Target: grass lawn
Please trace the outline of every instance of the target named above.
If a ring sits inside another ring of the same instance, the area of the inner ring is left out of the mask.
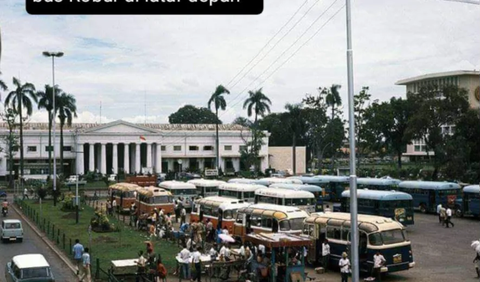
[[[75,212],[64,212],[60,210],[62,204],[60,201],[55,208],[52,201],[48,200],[42,202],[42,211],[40,211],[40,204],[32,200],[30,201],[25,201],[24,212],[31,218],[35,218],[35,222],[45,231],[49,230],[49,238],[57,242],[58,228],[60,231],[59,244],[60,248],[64,248],[65,253],[71,257],[70,253],[71,247],[69,246],[70,240],[74,243],[75,239],[79,239],[82,244],[86,247],[90,245],[90,252],[92,257],[93,275],[96,268],[95,260],[99,259],[101,268],[106,271],[110,266],[110,260],[129,259],[137,258],[138,250],[146,251],[146,246],[144,242],[147,238],[145,232],[136,231],[120,222],[116,218],[110,217],[110,221],[116,226],[120,226],[120,232],[98,233],[91,231],[91,241],[89,241],[88,227],[90,223],[90,219],[95,216],[93,208],[85,205],[80,213],[78,225],[75,222]],[[153,245],[156,254],[161,254],[162,259],[167,268],[169,273],[173,273],[176,266],[175,256],[180,250],[175,243],[163,240],[159,241],[154,240]],[[65,248],[63,245],[63,233],[65,236]],[[53,224],[55,225],[55,231],[52,232]],[[45,228],[43,226],[45,218]],[[36,219],[38,213],[38,222]]]

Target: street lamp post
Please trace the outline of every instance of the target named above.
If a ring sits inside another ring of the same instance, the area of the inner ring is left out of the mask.
[[[79,182],[78,163],[78,161],[77,160],[76,167],[76,184],[75,203],[76,223],[77,225],[79,222],[79,192],[78,194]],[[79,154],[78,147],[78,127],[76,127],[75,130],[75,147],[76,161],[78,158],[78,152]]]
[[[47,57],[51,57],[52,59],[52,89],[53,93],[52,102],[53,118],[52,122],[53,132],[53,156],[54,154],[53,161],[53,186],[54,202],[54,206],[56,206],[57,199],[56,186],[57,182],[56,171],[56,118],[55,89],[55,74],[54,61],[55,57],[61,57],[65,54],[62,52],[52,52],[44,51],[42,54]]]
[[[349,123],[350,151],[350,202],[351,224],[351,254],[352,276],[352,282],[359,282],[359,266],[358,241],[357,194],[356,158],[355,153],[355,133],[354,110],[354,94],[353,71],[353,54],[351,28],[351,0],[346,0],[347,51],[347,62],[348,84]]]

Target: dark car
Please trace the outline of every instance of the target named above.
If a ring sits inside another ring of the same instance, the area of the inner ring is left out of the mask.
[[[7,192],[3,190],[0,190],[0,197],[5,197],[6,199],[7,195]]]

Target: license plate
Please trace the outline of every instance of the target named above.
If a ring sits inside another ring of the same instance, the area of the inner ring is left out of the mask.
[[[12,241],[16,241],[16,237],[12,237],[8,240]]]
[[[394,256],[393,257],[393,263],[401,263],[402,261],[402,256],[400,255],[396,255]]]

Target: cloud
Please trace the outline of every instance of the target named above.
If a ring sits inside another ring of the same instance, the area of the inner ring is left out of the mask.
[[[56,83],[68,93],[75,95],[80,113],[79,120],[98,122],[102,104],[102,121],[121,119],[143,122],[146,114],[148,122],[167,122],[169,115],[185,104],[204,106],[217,85],[224,84],[231,92],[226,98],[230,110],[221,113],[221,120],[229,122],[239,115],[247,115],[242,106],[248,91],[262,87],[273,102],[272,111],[283,111],[284,103],[299,103],[306,93],[315,93],[317,87],[341,84],[341,97],[347,102],[345,10],[340,11],[324,28],[320,27],[344,4],[339,1],[308,30],[309,26],[335,1],[309,1],[275,39],[270,42],[253,63],[241,71],[293,14],[304,1],[266,0],[264,12],[257,16],[34,16],[26,14],[24,5],[15,0],[0,1],[2,36],[1,78],[10,84],[12,76],[34,83],[39,88],[52,83],[51,60],[40,55],[43,50],[64,51],[65,56],[55,61]],[[377,0],[365,0],[352,2],[353,48],[355,93],[364,85],[370,85],[372,99],[386,100],[393,96],[405,95],[404,87],[393,85],[397,80],[421,74],[460,69],[480,69],[480,39],[477,26],[478,6],[439,0],[409,0],[381,2]],[[279,66],[317,31],[317,35],[277,71],[272,73]],[[305,30],[305,35],[292,48],[288,49]],[[31,120],[44,118],[41,112],[33,115]]]

